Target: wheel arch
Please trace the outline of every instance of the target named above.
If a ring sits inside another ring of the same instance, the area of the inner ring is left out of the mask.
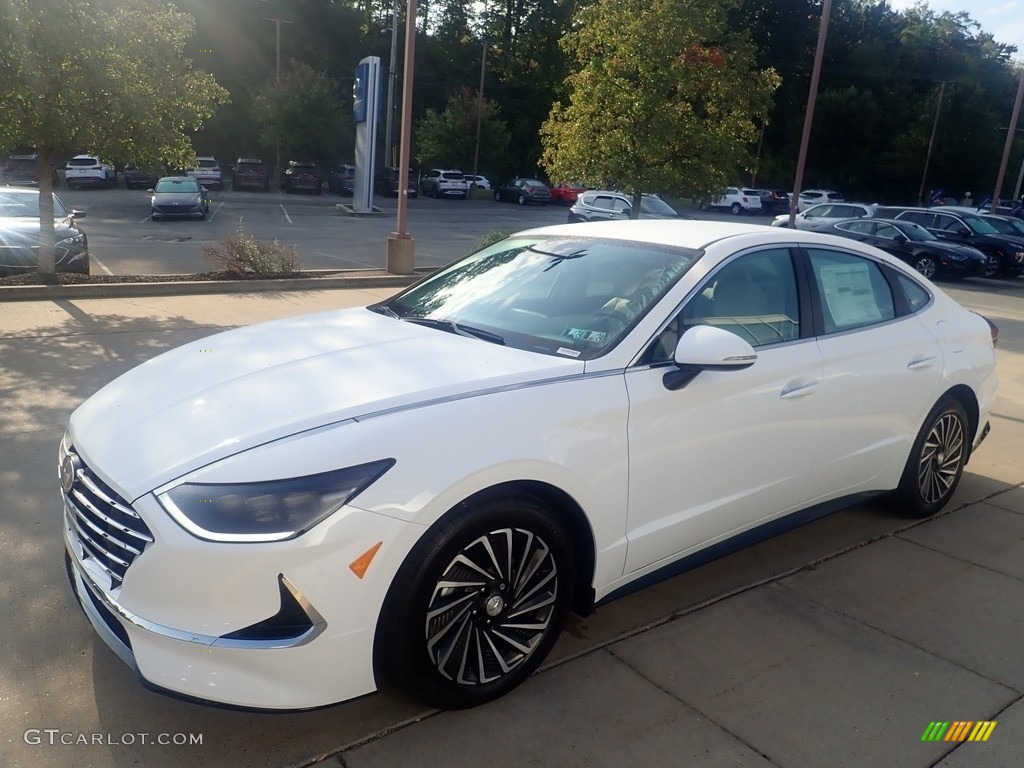
[[[957,400],[963,406],[968,418],[968,428],[970,437],[967,448],[969,460],[970,452],[978,433],[980,416],[980,409],[976,394],[971,388],[964,384],[958,384],[946,391],[942,397],[951,397]]]
[[[570,606],[571,610],[581,616],[588,616],[594,611],[595,595],[593,587],[595,568],[595,540],[592,528],[584,512],[576,500],[562,489],[548,483],[534,480],[519,480],[501,483],[476,492],[457,504],[454,509],[488,499],[505,496],[524,495],[533,497],[542,503],[555,514],[558,520],[565,528],[573,544],[576,563],[576,585]]]

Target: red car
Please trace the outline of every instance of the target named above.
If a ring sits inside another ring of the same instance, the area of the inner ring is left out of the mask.
[[[587,190],[585,186],[575,182],[570,183],[558,183],[550,186],[551,203],[572,206],[576,202],[579,194]]]

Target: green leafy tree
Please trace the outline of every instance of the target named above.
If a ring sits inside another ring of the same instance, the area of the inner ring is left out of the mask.
[[[199,127],[229,95],[209,74],[195,68],[182,52],[193,29],[192,18],[168,6],[145,0],[0,0],[0,148],[31,146],[37,150],[40,191],[41,244],[38,271],[43,274],[54,273],[52,175],[57,163],[74,152],[91,151],[107,158],[129,159],[142,167],[185,166],[195,158],[188,134]]]
[[[269,149],[274,148],[279,135],[282,161],[289,159],[315,161],[319,163],[328,163],[349,158],[353,151],[354,141],[352,121],[351,98],[343,99],[338,82],[301,61],[292,61],[288,70],[282,73],[280,84],[273,78],[261,88],[254,102],[255,117],[261,128],[260,134],[262,144]]]
[[[472,168],[476,144],[476,131],[478,108],[478,94],[466,85],[455,90],[449,98],[446,108],[441,113],[430,108],[417,125],[417,160],[421,167],[460,168],[467,172]],[[503,173],[508,165],[509,135],[497,104],[484,97],[483,103],[480,136],[479,165],[492,173],[496,170]]]
[[[773,70],[754,68],[754,50],[744,35],[726,32],[727,3],[720,0],[600,0],[578,14],[579,27],[562,41],[579,68],[566,79],[571,94],[568,106],[556,103],[541,130],[544,152],[541,160],[552,180],[578,179],[584,183],[621,189],[633,195],[633,217],[639,215],[641,193],[655,191],[678,195],[708,196],[725,184],[737,168],[750,164],[750,153],[779,81]]]

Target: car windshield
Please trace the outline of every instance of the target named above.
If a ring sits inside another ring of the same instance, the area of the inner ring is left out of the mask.
[[[987,221],[979,216],[969,215],[962,215],[963,221],[970,230],[976,234],[999,234],[998,230]]]
[[[699,251],[610,240],[513,236],[466,257],[418,283],[392,299],[369,308],[376,312],[520,349],[583,360],[597,357],[613,347],[637,321],[699,257]]]
[[[672,216],[678,215],[676,211],[659,198],[644,196],[641,201],[641,211],[642,213]]]
[[[0,192],[0,218],[26,218],[39,219],[39,194],[12,194]],[[56,196],[53,196],[54,218],[64,218],[68,215],[67,211]]]
[[[95,158],[73,158],[67,162],[69,167],[91,167],[99,164]]]
[[[189,179],[162,179],[157,184],[155,188],[155,192],[160,193],[199,193],[200,187],[196,181]]]
[[[200,159],[198,165],[199,168],[210,168],[208,169],[216,168],[218,165],[217,161],[213,159]]]

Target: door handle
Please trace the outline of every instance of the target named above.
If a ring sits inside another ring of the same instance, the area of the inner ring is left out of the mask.
[[[907,366],[908,370],[920,370],[927,369],[932,367],[936,359],[934,355],[929,356],[916,356],[910,360]]]
[[[780,394],[780,399],[794,399],[804,397],[813,394],[816,390],[819,384],[819,380],[796,380],[787,384],[782,390]]]

